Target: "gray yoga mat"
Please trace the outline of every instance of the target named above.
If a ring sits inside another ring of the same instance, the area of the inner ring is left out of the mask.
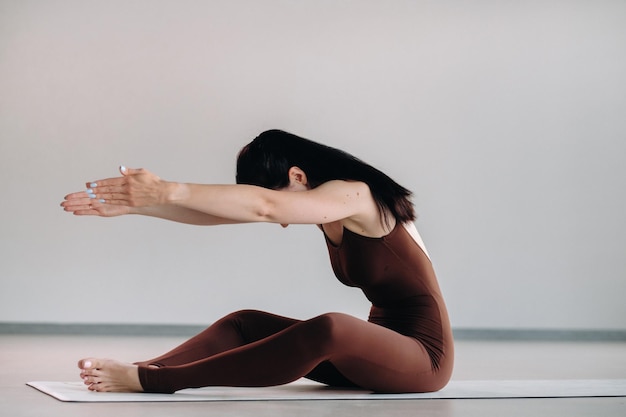
[[[583,397],[617,397],[626,396],[626,379],[614,379],[612,380],[464,380],[452,381],[442,390],[432,393],[408,394],[381,394],[360,390],[336,389],[306,381],[300,381],[282,386],[259,388],[213,387],[180,390],[174,394],[121,393],[101,393],[88,391],[82,382],[35,381],[26,384],[61,401],[68,402],[198,402],[221,401],[277,401],[300,400],[336,400],[451,399],[542,398]]]

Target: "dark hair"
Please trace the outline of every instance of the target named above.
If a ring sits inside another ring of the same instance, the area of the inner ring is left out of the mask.
[[[387,213],[389,212],[399,221],[403,223],[416,219],[413,205],[410,200],[411,192],[398,184],[384,173],[346,152],[279,130],[269,130],[262,133],[240,151],[237,160],[236,183],[241,184],[250,184],[272,189],[280,189],[289,185],[288,170],[295,165],[305,172],[309,185],[314,188],[329,180],[351,180],[362,181],[368,185],[381,213],[381,220],[388,222]]]

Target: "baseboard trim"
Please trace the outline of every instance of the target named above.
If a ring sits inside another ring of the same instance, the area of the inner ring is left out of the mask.
[[[207,326],[195,325],[165,324],[118,324],[84,323],[30,323],[0,322],[0,334],[31,335],[79,335],[102,336],[161,336],[166,337],[173,336],[179,336],[186,337],[194,335],[205,329]]]
[[[491,341],[536,341],[557,342],[561,341],[574,342],[622,342],[626,341],[626,330],[573,329],[475,329],[463,328],[463,329],[453,329],[454,336],[456,340],[465,340],[476,341],[480,340]]]
[[[207,326],[199,325],[165,324],[108,324],[86,323],[40,323],[0,322],[0,334],[9,335],[70,335],[93,336],[143,336],[166,337],[190,337],[204,330]],[[455,340],[482,341],[575,341],[622,342],[626,341],[626,330],[570,329],[492,329],[470,328],[458,328],[453,330]]]

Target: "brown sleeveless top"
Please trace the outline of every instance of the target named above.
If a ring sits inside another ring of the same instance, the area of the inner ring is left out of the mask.
[[[381,238],[374,238],[362,236],[344,228],[342,242],[336,246],[325,236],[333,270],[337,278],[345,285],[360,288],[372,304],[368,321],[385,327],[407,336],[414,338],[422,344],[429,354],[433,370],[439,369],[440,363],[448,351],[452,352],[452,335],[447,313],[433,267],[428,257],[412,237],[403,225],[398,222],[395,227],[388,235]]]

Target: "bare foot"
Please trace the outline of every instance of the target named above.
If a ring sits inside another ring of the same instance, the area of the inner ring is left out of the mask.
[[[91,391],[106,392],[144,392],[140,383],[137,365],[125,363],[108,359],[87,358],[79,361],[78,365],[81,370],[80,376]]]

